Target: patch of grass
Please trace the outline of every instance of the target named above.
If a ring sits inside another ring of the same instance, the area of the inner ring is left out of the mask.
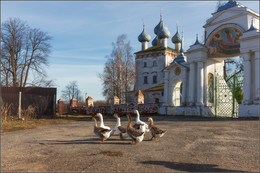
[[[6,121],[2,120],[1,123],[1,133],[6,132],[19,130],[30,129],[37,128],[35,127],[41,126],[54,124],[58,124],[72,122],[72,120],[53,119],[33,119],[31,120],[22,120]]]
[[[48,118],[34,119],[16,120],[11,120],[9,121],[5,120],[1,120],[1,133],[19,130],[30,129],[36,128],[40,126],[56,124],[69,123],[75,121],[90,121],[92,116],[90,115],[56,115],[56,117],[54,118]]]
[[[81,121],[87,121],[92,120],[92,116],[90,115],[73,115],[67,114],[69,115],[66,114],[64,115],[57,115],[57,118],[62,119],[70,120]]]

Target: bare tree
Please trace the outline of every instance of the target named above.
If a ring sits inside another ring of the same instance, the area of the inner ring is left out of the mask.
[[[240,56],[238,57],[229,58],[224,61],[224,65],[223,69],[224,73],[224,78],[226,79],[228,76],[229,78],[238,73],[242,71],[243,71],[243,58],[244,57]]]
[[[82,101],[83,96],[82,98],[81,93],[81,92],[77,83],[77,81],[72,81],[67,85],[66,85],[64,90],[62,90],[62,94],[61,98],[62,97],[64,101],[68,102],[72,99],[74,98],[77,99],[78,102]]]
[[[48,65],[48,60],[47,58],[50,53],[50,46],[49,42],[51,38],[47,33],[42,31],[39,29],[31,28],[24,22],[17,18],[10,18],[2,24],[1,44],[1,69],[1,74],[4,80],[3,84],[6,86],[23,87],[28,86],[28,84],[35,85],[37,83],[28,82],[28,78],[31,73],[36,73],[42,77],[46,77],[46,74],[43,68],[44,66]]]
[[[108,100],[116,96],[120,98],[121,102],[126,103],[127,103],[127,96],[128,92],[132,89],[135,81],[134,63],[132,51],[132,47],[130,45],[130,41],[126,42],[127,37],[124,33],[123,35],[118,36],[117,41],[116,43],[112,43],[113,49],[111,55],[106,57],[107,61],[105,65],[104,70],[102,74],[99,74],[99,78],[102,80],[103,84],[103,94],[106,98]]]

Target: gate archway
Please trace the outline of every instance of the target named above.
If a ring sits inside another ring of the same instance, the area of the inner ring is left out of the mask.
[[[182,80],[179,79],[175,79],[173,82],[172,89],[173,93],[172,91],[171,103],[172,101],[172,106],[175,106],[176,107],[181,105],[182,91]]]

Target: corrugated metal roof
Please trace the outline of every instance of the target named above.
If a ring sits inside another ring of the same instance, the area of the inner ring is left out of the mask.
[[[153,91],[157,91],[165,89],[164,88],[164,83],[157,85],[151,88],[144,90],[146,92]]]

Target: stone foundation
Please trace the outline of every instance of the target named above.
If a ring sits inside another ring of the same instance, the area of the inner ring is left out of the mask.
[[[259,103],[258,105],[246,105],[240,104],[239,107],[239,111],[238,116],[241,117],[259,117],[260,111],[259,112],[260,108],[260,107]]]

